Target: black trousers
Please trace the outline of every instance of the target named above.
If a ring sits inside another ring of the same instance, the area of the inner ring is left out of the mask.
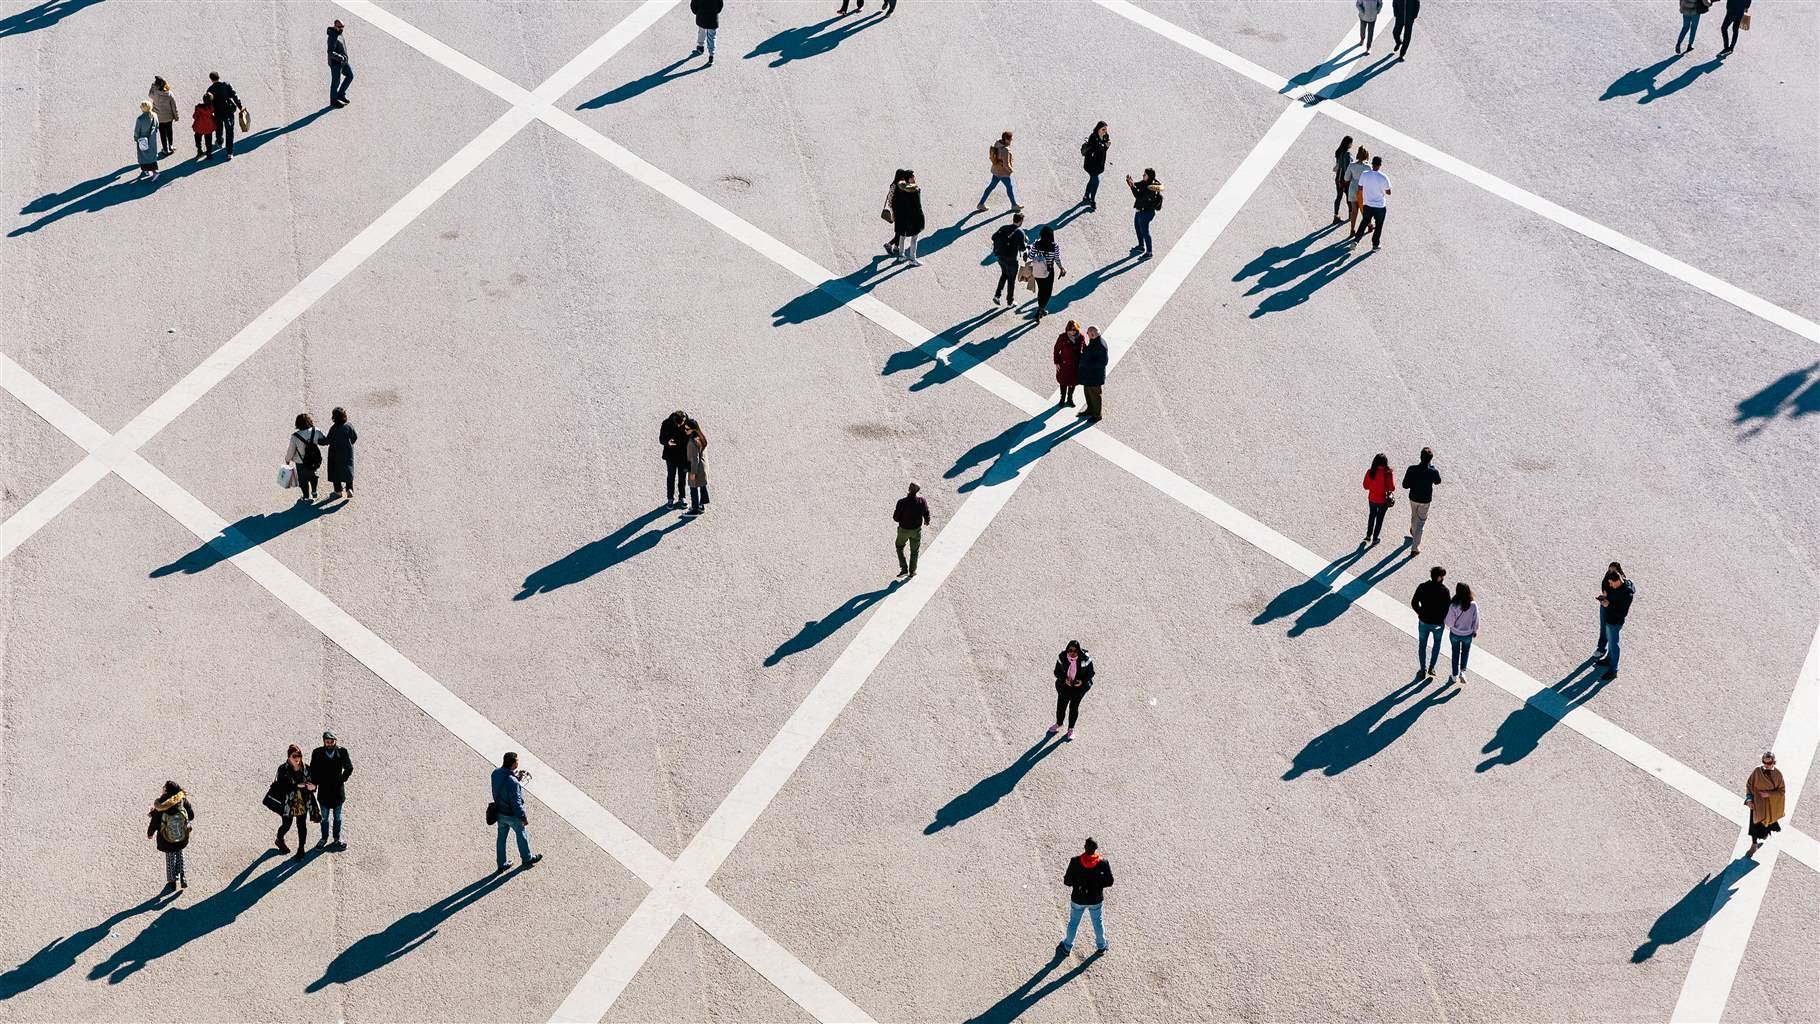
[[[1403,21],[1396,21],[1393,25],[1392,37],[1393,41],[1393,50],[1400,55],[1406,55],[1412,33],[1414,19]]]
[[[1737,45],[1742,15],[1746,12],[1741,11],[1734,13],[1728,10],[1723,19],[1720,27],[1722,42],[1722,48],[1727,51],[1734,50]]]
[[[224,114],[217,110],[214,137],[217,148],[225,148],[227,156],[232,156],[234,152],[234,142],[236,129],[235,114],[231,112]]]
[[[1374,249],[1379,248],[1386,212],[1386,207],[1375,207],[1365,206],[1361,208],[1362,218],[1355,238],[1362,238],[1369,229],[1372,236],[1372,245]]]
[[[688,465],[684,463],[666,463],[666,494],[667,500],[673,503],[685,500],[688,495]]]
[[[1013,302],[1016,297],[1017,282],[1016,277],[1019,267],[1017,261],[1013,260],[1008,262],[1001,259],[999,263],[1000,273],[1000,279],[994,293],[995,301],[1002,290],[1008,302]]]
[[[318,474],[306,472],[299,463],[297,469],[297,482],[303,497],[308,498],[315,498],[319,492],[320,479]]]
[[[275,839],[276,845],[283,846],[285,842],[285,836],[292,822],[295,821],[298,840],[298,849],[302,850],[307,842],[307,831],[308,819],[307,814],[293,817],[288,815],[282,817]]]
[[[1368,518],[1366,536],[1374,540],[1380,536],[1384,520],[1390,504],[1379,504],[1368,502]]]
[[[1057,681],[1056,725],[1063,724],[1065,713],[1067,727],[1072,729],[1076,724],[1080,702],[1092,686],[1069,686],[1061,681]]]
[[[170,154],[174,148],[174,122],[159,122],[158,129],[161,145],[165,155]]]
[[[1053,267],[1049,276],[1035,279],[1037,291],[1037,308],[1039,314],[1046,314],[1048,305],[1050,301],[1056,277]]]

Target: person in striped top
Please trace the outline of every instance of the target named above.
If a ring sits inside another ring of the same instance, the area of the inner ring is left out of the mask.
[[[1045,225],[1039,231],[1037,240],[1026,247],[1025,256],[1030,265],[1037,292],[1037,306],[1034,316],[1038,323],[1046,315],[1055,281],[1066,274],[1059,246],[1055,239],[1053,226]]]

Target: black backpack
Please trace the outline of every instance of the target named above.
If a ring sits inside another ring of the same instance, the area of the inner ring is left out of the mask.
[[[296,434],[303,442],[303,448],[302,465],[306,472],[314,473],[322,466],[323,457],[320,447],[311,441],[309,437],[300,430]]]

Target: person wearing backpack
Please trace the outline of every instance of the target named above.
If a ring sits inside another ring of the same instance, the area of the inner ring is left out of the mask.
[[[1145,168],[1142,179],[1135,182],[1128,174],[1125,180],[1134,197],[1134,224],[1137,243],[1131,250],[1132,254],[1142,254],[1141,258],[1148,259],[1154,254],[1150,230],[1151,223],[1163,206],[1163,185],[1157,178],[1154,168]]]
[[[1029,244],[1029,240],[1023,229],[1024,215],[1020,212],[1013,214],[1011,223],[1000,227],[995,231],[991,239],[992,249],[1000,271],[1000,277],[994,293],[994,304],[998,304],[1000,291],[1003,290],[1005,305],[1015,305],[1017,278],[1023,256]]]
[[[148,815],[147,838],[155,839],[157,847],[165,856],[167,879],[165,890],[173,893],[188,887],[183,852],[190,838],[192,822],[195,814],[184,790],[175,781],[166,781],[160,795],[151,806]]]
[[[308,413],[301,413],[295,419],[295,430],[290,439],[284,462],[288,465],[295,465],[297,484],[301,492],[298,501],[313,501],[319,490],[319,475],[323,461],[322,445],[328,443],[329,438],[314,426],[313,418]]]
[[[1089,176],[1081,202],[1087,206],[1090,212],[1097,209],[1097,192],[1101,176],[1104,172],[1110,141],[1107,123],[1100,120],[1080,148],[1084,170]]]

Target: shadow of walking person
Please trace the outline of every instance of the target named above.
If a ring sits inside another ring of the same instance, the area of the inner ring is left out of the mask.
[[[514,602],[584,581],[599,573],[652,549],[668,534],[690,523],[690,519],[682,518],[661,529],[644,530],[671,509],[665,503],[636,517],[606,536],[590,543],[527,575]]]
[[[1734,860],[1717,876],[1708,874],[1652,924],[1645,941],[1632,953],[1631,963],[1641,963],[1652,958],[1661,947],[1675,944],[1691,936],[1713,918],[1735,893],[1736,883],[1757,866],[1756,861],[1740,857]]]
[[[1041,966],[1032,976],[992,1006],[967,1020],[966,1024],[1013,1024],[1039,1001],[1085,972],[1102,954],[1098,950],[1069,970],[1044,983],[1044,979],[1063,963],[1067,955],[1058,948],[1046,963]]]
[[[934,820],[922,830],[926,836],[956,825],[991,808],[1012,792],[1030,770],[1039,762],[1061,746],[1062,741],[1058,738],[1051,742],[1049,736],[1044,736],[1020,755],[1012,764],[978,781],[967,791],[957,796],[935,812]]]
[[[251,515],[224,527],[220,535],[207,541],[174,561],[150,571],[149,578],[160,578],[179,573],[190,575],[201,573],[233,557],[276,538],[292,530],[337,511],[348,503],[344,500],[323,506],[312,502],[298,502],[278,512]]]
[[[130,941],[92,969],[88,976],[92,980],[107,979],[110,984],[118,984],[153,961],[174,952],[193,941],[231,924],[244,912],[299,870],[305,862],[287,858],[252,881],[247,881],[255,870],[268,859],[280,856],[276,850],[268,849],[233,878],[227,887],[195,903],[170,909],[157,917]]]
[[[1052,413],[1046,412],[1014,425],[992,438],[977,444],[961,455],[953,467],[944,473],[945,480],[963,475],[989,458],[994,460],[981,475],[960,485],[956,490],[962,494],[983,486],[994,486],[1014,480],[1022,470],[1073,436],[1092,427],[1091,421],[1083,418],[1068,418],[1061,427],[1037,435],[1026,443],[1024,439],[1046,425]]]
[[[577,110],[597,109],[627,101],[670,82],[708,69],[706,64],[698,64],[681,71],[676,70],[691,60],[690,56],[684,56],[644,76],[624,83],[578,105]]]
[[[1414,556],[1408,553],[1412,543],[1407,538],[1386,557],[1336,590],[1330,589],[1315,601],[1299,616],[1286,634],[1291,637],[1298,637],[1310,630],[1329,625],[1351,607],[1361,596],[1408,564]]]
[[[805,323],[837,310],[874,289],[884,282],[910,269],[908,263],[895,262],[893,257],[882,254],[873,257],[866,265],[843,277],[830,279],[793,298],[773,312],[773,327]]]
[[[436,935],[440,924],[491,893],[521,872],[523,868],[506,874],[489,873],[421,910],[407,914],[378,932],[362,937],[336,956],[325,969],[323,975],[304,988],[307,993],[317,992],[333,984],[347,984],[385,966],[417,949]]]
[[[1327,776],[1335,776],[1380,753],[1408,732],[1422,714],[1451,700],[1462,691],[1458,684],[1445,684],[1393,715],[1390,710],[1425,689],[1426,677],[1418,675],[1352,717],[1311,740],[1294,757],[1291,768],[1282,775],[1283,781],[1291,781],[1317,769]]]
[[[58,975],[74,965],[75,960],[109,935],[114,927],[133,917],[158,908],[167,902],[161,893],[135,906],[119,911],[93,926],[52,941],[19,966],[0,974],[0,1001],[8,1000]]]
[[[768,65],[774,68],[781,67],[793,61],[807,59],[832,51],[848,38],[884,20],[885,16],[882,11],[847,23],[839,16],[831,17],[817,23],[785,29],[760,42],[745,58],[753,59],[776,53],[776,58]],[[836,26],[833,31],[825,31],[831,26]]]
[[[1335,580],[1350,567],[1361,559],[1369,549],[1365,547],[1358,547],[1330,563],[1312,577],[1286,589],[1270,600],[1266,606],[1251,622],[1255,625],[1263,625],[1289,616],[1312,604],[1330,591]]]
[[[1599,664],[1590,657],[1548,688],[1529,697],[1522,706],[1512,711],[1481,751],[1490,755],[1475,768],[1476,772],[1483,773],[1498,765],[1514,765],[1537,749],[1542,738],[1571,710],[1589,701],[1607,685],[1608,681],[1593,673]]]
[[[883,588],[855,595],[821,619],[806,621],[798,632],[778,646],[762,663],[767,667],[773,667],[789,656],[811,649],[838,631],[873,605],[899,588],[905,580],[899,579]]]
[[[1750,396],[1738,402],[1734,425],[1741,426],[1754,423],[1742,435],[1747,438],[1756,436],[1775,418],[1784,414],[1793,418],[1820,412],[1820,361],[1805,368],[1789,372]]]
[[[0,20],[0,38],[24,34],[54,26],[63,19],[85,8],[98,4],[103,0],[46,0],[41,3]]]

